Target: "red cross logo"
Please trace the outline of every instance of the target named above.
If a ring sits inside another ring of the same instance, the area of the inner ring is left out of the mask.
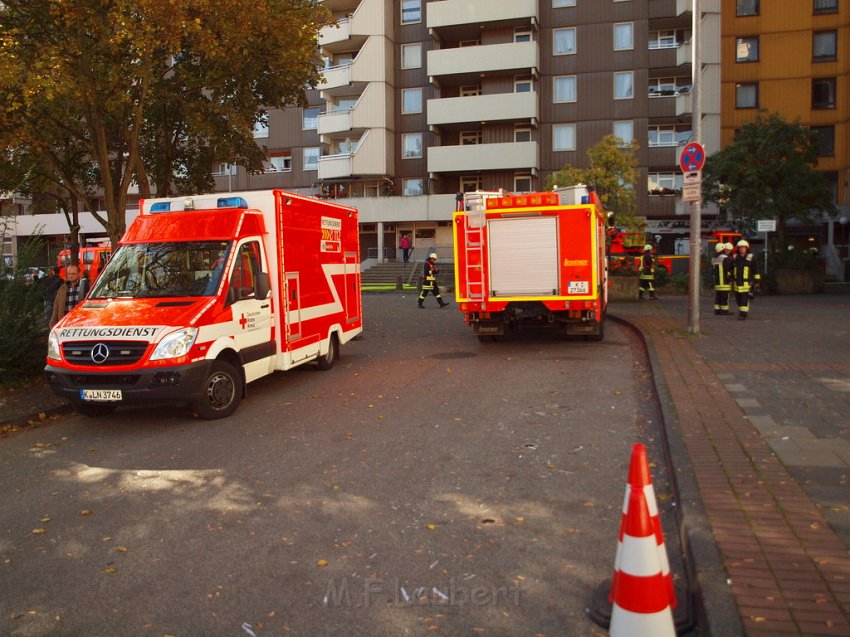
[[[244,330],[247,323],[248,322],[243,312],[239,321],[238,321],[242,328]]]

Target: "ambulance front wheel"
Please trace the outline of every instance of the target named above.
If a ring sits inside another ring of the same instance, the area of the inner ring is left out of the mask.
[[[210,420],[228,417],[236,411],[242,395],[242,377],[238,370],[228,362],[221,360],[217,360],[212,363],[200,397],[191,404],[191,408],[202,418]]]
[[[325,355],[320,355],[316,362],[319,370],[328,370],[332,368],[338,357],[338,346],[336,334],[332,334],[329,340],[328,350]]]

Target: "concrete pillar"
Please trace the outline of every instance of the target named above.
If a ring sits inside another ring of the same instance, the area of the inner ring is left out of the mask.
[[[378,263],[382,263],[386,262],[384,254],[384,226],[383,222],[378,221],[377,224],[377,255]]]

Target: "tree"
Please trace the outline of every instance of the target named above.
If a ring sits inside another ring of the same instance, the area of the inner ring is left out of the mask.
[[[330,12],[309,0],[258,0],[247,5],[239,0],[184,0],[176,3],[157,0],[5,0],[0,7],[3,37],[0,41],[0,149],[28,148],[69,195],[73,195],[104,225],[114,245],[124,232],[128,190],[134,182],[148,195],[149,175],[160,195],[170,194],[176,173],[181,187],[211,190],[211,166],[213,158],[259,169],[263,154],[253,141],[253,125],[265,117],[265,109],[303,103],[305,86],[315,86],[320,78],[316,39],[320,28],[330,23]],[[95,205],[95,194],[104,196],[106,216],[101,215]]]
[[[594,187],[602,202],[605,209],[615,213],[618,225],[632,228],[638,224],[635,218],[636,206],[636,184],[638,176],[636,153],[639,147],[634,141],[627,145],[619,137],[608,135],[587,151],[588,161],[588,168],[580,168],[568,165],[547,179],[547,189],[557,186],[568,186],[583,183]]]
[[[784,249],[786,224],[792,219],[809,220],[813,211],[835,212],[831,192],[825,178],[813,168],[817,165],[818,134],[796,121],[789,123],[776,113],[768,115],[763,110],[753,123],[745,124],[737,134],[733,143],[708,158],[703,173],[703,199],[716,202],[731,212],[733,218],[751,222],[758,219],[777,219],[777,243]]]

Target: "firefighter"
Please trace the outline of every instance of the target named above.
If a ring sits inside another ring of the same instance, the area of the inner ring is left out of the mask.
[[[736,300],[739,310],[738,320],[745,320],[749,312],[749,305],[752,294],[760,282],[760,275],[757,268],[757,263],[754,257],[749,251],[750,244],[743,239],[736,242],[737,252],[732,261],[732,283],[736,296]]]
[[[726,244],[718,242],[715,248],[717,254],[711,261],[714,286],[715,290],[714,313],[717,315],[730,315],[729,303],[732,281],[732,264],[728,252],[732,248],[731,244]]]
[[[659,300],[655,293],[654,285],[655,271],[655,260],[652,254],[652,245],[646,244],[644,247],[644,251],[640,261],[639,276],[639,299],[643,301],[644,293],[648,291],[650,300]]]
[[[439,270],[435,264],[439,256],[435,253],[431,253],[424,263],[422,288],[418,300],[418,307],[421,309],[425,308],[423,304],[428,292],[432,292],[436,298],[441,308],[450,304],[443,301],[437,281],[437,277]]]

